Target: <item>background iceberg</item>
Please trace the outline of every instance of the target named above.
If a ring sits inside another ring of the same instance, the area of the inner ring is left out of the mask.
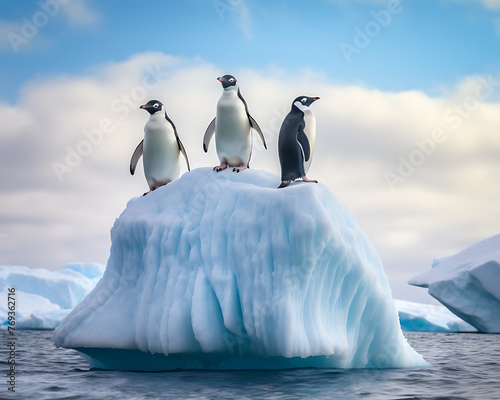
[[[477,330],[472,326],[458,317],[443,306],[439,305],[424,304],[411,302],[402,300],[395,300],[398,309],[401,326],[404,331],[429,332],[476,332]]]
[[[378,255],[347,209],[321,184],[300,184],[278,191],[279,178],[263,171],[247,170],[239,174],[227,170],[218,174],[205,167],[183,175],[180,179],[145,196],[132,199],[113,226],[111,252],[106,271],[94,290],[65,318],[52,337],[56,345],[76,349],[87,355],[91,366],[113,369],[158,370],[192,368],[381,367],[415,367],[427,364],[406,342],[399,325],[398,314]]]
[[[480,242],[451,257],[443,258],[435,261],[432,269],[410,280],[409,284],[428,288],[429,293],[455,314],[475,327],[479,332],[500,333],[500,234]]]
[[[16,329],[55,329],[61,321],[95,286],[104,271],[104,265],[93,263],[71,263],[56,271],[49,271],[45,269],[32,269],[22,266],[0,266],[0,295],[3,299],[7,299],[8,287],[16,288]],[[5,329],[7,325],[7,302],[0,302],[0,327]]]

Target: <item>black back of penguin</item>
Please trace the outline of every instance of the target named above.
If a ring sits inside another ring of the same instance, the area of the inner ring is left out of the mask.
[[[282,181],[294,180],[305,175],[304,166],[304,157],[303,152],[297,140],[298,133],[304,126],[303,112],[293,106],[292,109],[283,122],[279,134],[278,149],[281,167],[281,175]]]

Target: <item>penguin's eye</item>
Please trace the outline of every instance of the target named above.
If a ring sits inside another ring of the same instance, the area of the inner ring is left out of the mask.
[[[154,108],[158,108],[159,106],[158,102],[157,104],[156,102],[153,106]]]
[[[229,81],[230,82],[232,82],[230,83],[234,82],[234,78],[230,78]]]
[[[308,100],[306,98],[302,98],[301,101],[303,103],[304,103]]]

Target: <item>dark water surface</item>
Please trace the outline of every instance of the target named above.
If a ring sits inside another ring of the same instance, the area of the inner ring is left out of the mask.
[[[89,370],[88,364],[74,350],[56,349],[50,338],[53,331],[18,331],[16,350],[16,393],[7,391],[8,352],[6,331],[0,331],[2,338],[0,361],[2,376],[0,387],[0,399],[44,400],[61,399],[117,399],[121,400],[152,399],[384,399],[474,399],[489,400],[500,399],[500,335],[431,333],[406,333],[409,343],[433,366],[425,369],[395,370],[339,370],[309,369],[262,371],[182,371],[147,373],[115,371]]]

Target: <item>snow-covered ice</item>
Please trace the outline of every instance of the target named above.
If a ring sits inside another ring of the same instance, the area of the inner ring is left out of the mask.
[[[477,332],[475,328],[458,317],[443,306],[439,305],[435,305],[418,303],[401,300],[395,300],[398,309],[401,326],[404,331],[433,332]]]
[[[42,268],[33,269],[22,266],[0,266],[0,297],[6,301],[0,302],[0,328],[6,329],[7,324],[7,300],[8,288],[15,288],[16,311],[16,329],[55,329],[61,321],[95,286],[104,271],[104,265],[93,263],[71,263],[56,271],[50,271]]]
[[[147,195],[132,199],[111,230],[112,247],[106,271],[94,290],[67,316],[53,334],[55,345],[82,351],[92,367],[109,369],[162,370],[181,368],[215,368],[225,369],[311,367],[378,368],[427,366],[426,361],[407,344],[400,328],[398,314],[387,279],[377,253],[350,213],[323,184],[299,183],[278,191],[279,177],[263,171],[246,170],[238,174],[228,170],[216,174],[211,168],[200,168],[185,174],[179,179]]]
[[[479,332],[500,333],[500,234],[480,242],[452,256],[434,261],[432,269],[408,281],[412,285],[428,288],[428,292],[455,314],[475,327]]]

